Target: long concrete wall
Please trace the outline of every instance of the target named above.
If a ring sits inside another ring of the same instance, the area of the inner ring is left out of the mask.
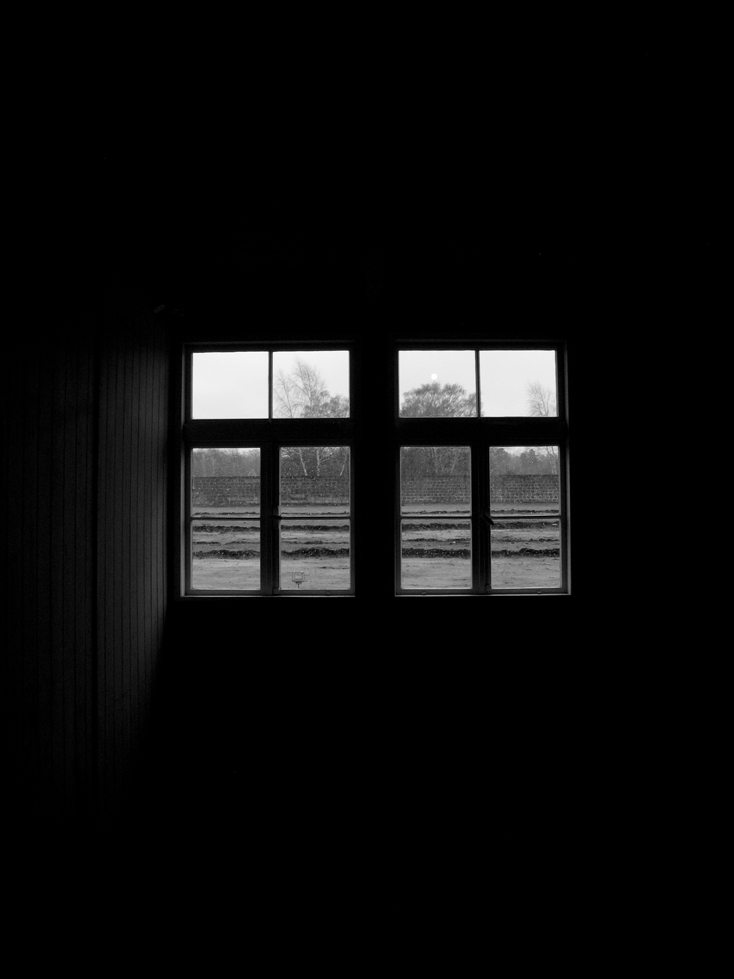
[[[230,506],[257,503],[260,498],[260,478],[256,477],[193,477],[193,502],[195,506]],[[553,475],[508,474],[491,477],[491,498],[497,502],[558,502],[558,477]],[[466,475],[447,475],[407,479],[402,485],[403,503],[468,503],[470,499],[470,478]],[[349,484],[346,478],[299,478],[283,479],[281,485],[283,503],[346,503],[349,498]]]

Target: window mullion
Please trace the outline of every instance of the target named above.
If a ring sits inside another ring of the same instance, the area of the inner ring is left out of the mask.
[[[280,590],[280,552],[281,530],[280,514],[281,510],[280,501],[280,445],[272,444],[271,449],[271,456],[270,475],[271,483],[269,496],[270,500],[269,521],[271,537],[272,586],[272,594],[278,594]]]
[[[277,529],[277,522],[274,518],[274,494],[277,484],[273,477],[273,457],[276,453],[276,447],[271,443],[267,443],[262,446],[261,471],[261,497],[260,520],[261,548],[261,584],[262,594],[271,595],[275,593],[276,577],[276,551],[277,543],[274,539]]]
[[[569,561],[570,531],[570,506],[568,490],[568,455],[567,444],[564,442],[559,445],[560,511],[561,580],[562,589],[570,593],[570,565]]]
[[[473,551],[475,555],[473,570],[473,590],[483,595],[489,591],[491,567],[490,569],[491,538],[489,526],[481,516],[489,511],[489,452],[484,441],[472,443],[472,489]]]

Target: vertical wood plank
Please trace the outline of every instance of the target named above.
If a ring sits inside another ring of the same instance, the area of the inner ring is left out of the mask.
[[[45,434],[41,455],[48,460],[48,468],[42,482],[41,496],[47,499],[40,536],[47,546],[49,571],[48,604],[48,639],[44,646],[48,648],[49,666],[49,734],[51,777],[53,790],[50,802],[53,812],[62,812],[66,809],[64,683],[66,651],[64,629],[63,587],[64,559],[63,519],[66,485],[64,481],[65,441],[66,356],[64,346],[55,339],[50,346],[47,383],[49,393],[47,416],[42,425]]]
[[[62,484],[64,492],[60,518],[62,539],[61,544],[62,561],[60,570],[59,589],[62,609],[61,640],[64,651],[63,678],[63,697],[64,719],[63,735],[65,774],[64,785],[65,811],[73,812],[76,794],[75,776],[77,747],[82,746],[76,724],[77,672],[77,661],[80,630],[76,614],[75,587],[82,591],[85,581],[85,568],[76,562],[75,522],[77,496],[85,490],[77,465],[77,456],[83,453],[82,409],[79,386],[80,343],[77,337],[70,335],[63,341],[65,390],[63,404],[63,457],[61,463],[64,474]]]
[[[140,742],[141,720],[141,702],[139,696],[139,681],[140,635],[139,626],[141,565],[139,560],[141,520],[141,491],[138,461],[139,456],[141,404],[141,390],[139,372],[141,338],[139,329],[133,334],[130,352],[131,380],[130,399],[130,420],[131,434],[127,472],[130,483],[130,576],[129,580],[130,636],[129,672],[127,691],[127,711],[130,764],[134,764],[137,753],[135,748]]]
[[[23,396],[26,407],[23,418],[22,437],[23,451],[21,481],[23,487],[21,517],[22,536],[21,601],[23,682],[22,701],[22,755],[29,796],[29,808],[34,811],[40,804],[39,794],[40,770],[38,717],[39,713],[39,678],[38,653],[35,628],[38,611],[38,583],[36,557],[37,539],[37,473],[40,370],[33,350],[25,349],[23,355],[22,375],[25,381]]]

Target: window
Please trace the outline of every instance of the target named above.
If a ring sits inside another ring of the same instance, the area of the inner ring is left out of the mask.
[[[396,593],[401,595],[563,593],[568,591],[568,533],[565,380],[562,345],[399,345],[397,350],[395,431],[397,484],[396,497]]]
[[[359,343],[298,343],[288,345],[188,344],[183,347],[179,596],[353,596],[376,575],[384,582],[394,569],[394,596],[564,594],[570,591],[568,480],[565,350],[563,343],[391,342],[382,359]]]
[[[354,437],[350,408],[350,350],[320,347],[242,349],[189,346],[184,351],[183,500],[182,593],[191,595],[353,594],[352,452]]]

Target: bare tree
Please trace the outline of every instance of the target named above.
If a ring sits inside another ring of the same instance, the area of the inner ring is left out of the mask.
[[[320,417],[327,403],[331,400],[325,384],[317,369],[298,358],[290,375],[280,370],[277,375],[274,387],[275,408],[274,413],[275,417],[291,418],[304,417]]]
[[[542,386],[539,381],[528,383],[527,390],[528,404],[531,416],[540,417],[555,417],[557,413],[555,399],[551,390]],[[556,446],[547,446],[546,453],[551,463],[551,468],[554,475],[558,473],[558,459]]]
[[[531,416],[542,417],[555,417],[557,412],[555,399],[551,390],[542,386],[539,381],[531,382],[527,385],[528,404]]]
[[[274,386],[274,416],[282,418],[344,418],[349,416],[349,399],[341,395],[331,396],[322,377],[314,366],[298,358],[291,372],[287,374],[281,369],[276,376]],[[287,447],[283,449],[284,456],[294,464],[304,476],[321,476],[324,465],[328,463],[332,474],[336,466],[339,475],[343,475],[348,466],[349,454],[347,447],[336,446]]]

